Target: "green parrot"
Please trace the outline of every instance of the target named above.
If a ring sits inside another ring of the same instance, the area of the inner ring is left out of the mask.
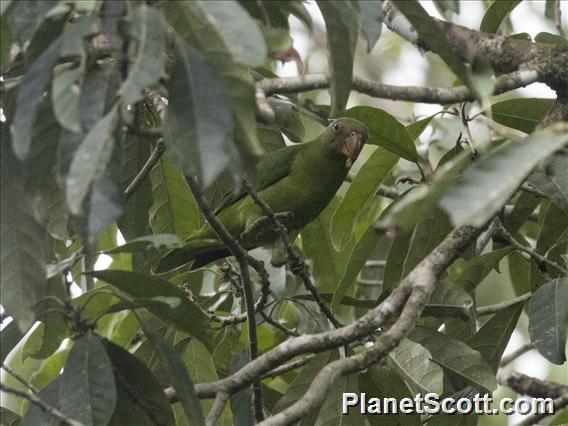
[[[256,166],[256,181],[254,187],[258,194],[271,208],[281,223],[287,228],[291,241],[296,237],[300,230],[316,218],[331,201],[368,138],[368,130],[360,121],[347,118],[335,119],[318,137],[307,142],[282,148],[264,157]],[[282,266],[287,260],[282,249],[279,245],[279,238],[271,223],[267,221],[263,211],[245,191],[241,190],[227,194],[216,209],[215,214],[231,235],[238,239],[246,250],[274,245],[271,262],[274,266]],[[187,238],[185,246],[171,250],[158,260],[154,268],[154,273],[164,273],[192,261],[191,270],[196,269],[216,260],[230,255],[228,250],[207,224]]]

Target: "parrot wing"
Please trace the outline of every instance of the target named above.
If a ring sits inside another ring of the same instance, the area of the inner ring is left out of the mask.
[[[260,191],[274,184],[289,174],[297,154],[305,148],[305,144],[303,143],[284,147],[268,155],[259,161],[256,167],[256,181],[254,186],[256,191]],[[219,214],[223,210],[232,205],[247,195],[247,192],[242,188],[229,192],[225,195],[215,210],[215,214]]]

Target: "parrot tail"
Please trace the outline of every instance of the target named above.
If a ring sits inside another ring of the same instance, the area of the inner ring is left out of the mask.
[[[160,274],[173,270],[192,261],[191,270],[195,270],[214,261],[230,255],[229,250],[225,247],[223,243],[216,239],[194,239],[188,241],[184,247],[171,250],[159,259],[153,268],[153,273]]]

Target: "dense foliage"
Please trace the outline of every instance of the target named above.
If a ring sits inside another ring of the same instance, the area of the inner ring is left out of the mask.
[[[0,56],[2,81],[1,186],[2,381],[2,424],[176,425],[209,423],[247,425],[264,418],[273,425],[294,422],[294,412],[304,424],[403,424],[407,425],[476,424],[481,418],[409,415],[344,417],[340,414],[341,392],[366,392],[371,396],[400,398],[430,391],[445,396],[495,392],[500,361],[514,330],[539,352],[539,362],[563,366],[550,378],[559,382],[566,366],[568,209],[567,40],[556,34],[512,35],[506,20],[519,1],[496,1],[487,7],[478,33],[450,24],[460,7],[459,0],[435,1],[446,20],[440,24],[415,1],[322,1],[309,5],[299,1],[150,1],[86,0],[2,1]],[[158,258],[204,224],[206,217],[229,189],[254,180],[254,164],[269,152],[316,137],[332,117],[354,117],[369,127],[370,139],[332,203],[289,246],[301,268],[272,268],[268,251],[262,248],[191,272],[187,266],[159,276],[151,272]],[[358,63],[379,67],[379,55],[370,54],[381,36],[399,40],[397,33],[444,63],[432,61],[428,72],[451,76],[446,88],[394,87],[353,76]],[[320,31],[309,10],[318,7],[325,23],[329,74],[311,74],[293,46],[290,16],[310,35]],[[374,103],[382,98],[441,105],[433,115],[403,120]],[[557,99],[522,98],[512,90],[538,81],[547,83],[558,95]],[[278,62],[296,62],[302,76],[279,79]],[[547,1],[546,14],[553,22],[558,2]],[[568,416],[566,409],[553,421],[560,425]],[[256,300],[255,316],[247,292]],[[231,376],[240,384],[219,380]],[[329,102],[320,101],[329,89]]]

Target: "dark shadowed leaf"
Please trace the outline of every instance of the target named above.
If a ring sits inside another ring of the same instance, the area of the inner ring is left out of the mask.
[[[80,97],[80,83],[82,71],[79,67],[72,69],[55,70],[55,75],[53,79],[51,93],[54,112],[59,122],[62,126],[70,131],[77,132],[81,132],[81,121],[79,105]]]
[[[16,321],[12,321],[4,326],[0,331],[0,338],[2,342],[2,345],[0,345],[0,363],[4,363],[5,358],[21,339],[24,336],[20,330]]]
[[[443,318],[448,317],[453,318],[468,319],[474,304],[472,297],[466,292],[464,288],[452,282],[446,280],[442,280],[436,284],[436,288],[432,294],[429,301],[424,310],[423,316],[431,316]]]
[[[185,173],[199,176],[203,186],[207,188],[224,169],[231,168],[235,173],[238,169],[238,156],[231,140],[233,125],[230,108],[221,83],[217,77],[217,73],[208,64],[203,54],[179,41],[176,45],[176,60],[173,66],[169,86],[170,95],[167,115],[164,124],[164,141],[175,163]]]
[[[46,273],[44,265],[44,231],[34,218],[31,206],[27,198],[24,186],[23,165],[15,158],[10,141],[10,136],[6,125],[2,123],[0,131],[2,136],[1,153],[0,159],[1,163],[1,212],[0,216],[1,224],[1,270],[2,305],[10,315],[14,316],[17,321],[21,331],[25,331],[34,321],[35,317],[33,307],[39,296],[41,289],[46,283]]]
[[[115,409],[117,395],[111,362],[106,353],[100,337],[88,332],[76,341],[67,358],[63,373],[60,377],[59,396],[59,404],[63,413],[87,425],[107,425]]]
[[[262,33],[257,23],[247,12],[241,4],[234,0],[216,0],[203,2],[202,5],[206,12],[212,17],[212,21],[236,60],[252,67],[258,67],[262,65],[266,59],[267,50]]]
[[[514,304],[507,308],[500,311],[496,314],[480,328],[478,332],[468,341],[468,345],[474,349],[478,350],[493,369],[494,373],[497,371],[501,358],[509,341],[511,335],[516,326],[520,315],[523,309],[524,301]]]
[[[529,302],[529,333],[532,341],[539,353],[552,363],[560,365],[566,361],[565,349],[567,336],[566,332],[568,321],[568,309],[567,305],[568,297],[568,281],[565,277],[555,279],[544,284],[535,291]]]
[[[368,143],[381,146],[391,152],[411,162],[418,162],[419,158],[412,138],[404,126],[391,115],[381,109],[363,106],[358,106],[349,109],[344,115],[348,117],[356,119],[364,123],[367,127],[369,131],[369,138]]]
[[[47,426],[60,426],[60,420],[42,410],[42,409],[32,403],[19,424],[21,426],[34,426],[38,425]],[[59,390],[61,385],[61,381],[60,377],[57,377],[52,381],[43,389],[39,392],[38,397],[47,404],[56,408],[59,408]]]
[[[345,108],[350,94],[355,50],[359,29],[359,18],[355,9],[348,1],[342,0],[340,1],[319,1],[317,2],[324,19],[326,26],[331,75],[331,83],[330,87],[331,97],[331,116],[334,117],[341,115]]]
[[[448,214],[455,225],[470,224],[476,226],[482,226],[501,209],[536,165],[542,160],[557,150],[568,144],[568,134],[565,129],[552,127],[537,133],[520,141],[503,145],[479,160],[471,167],[452,185],[448,189],[440,201],[440,205]]]
[[[492,105],[491,110],[492,118],[497,122],[506,126],[528,133],[532,133],[538,124],[553,105],[555,99],[533,98],[520,98],[502,101]]]
[[[480,31],[488,33],[496,33],[502,22],[506,17],[522,0],[495,0],[486,11],[484,16],[480,25]]]
[[[181,329],[198,338],[208,345],[210,342],[210,337],[208,321],[206,317],[203,313],[194,303],[187,299],[183,291],[178,288],[164,279],[135,272],[115,270],[106,270],[102,271],[89,272],[90,276],[106,281],[122,291],[134,297],[151,298],[163,296],[169,298],[178,298],[181,302],[177,307],[173,308],[165,303],[150,309],[154,314],[163,319],[171,322]]]
[[[357,5],[359,10],[361,25],[361,30],[367,41],[367,52],[370,53],[379,39],[381,34],[383,17],[382,0],[358,0]]]
[[[561,151],[549,158],[543,165],[538,167],[531,175],[527,182],[532,185],[545,194],[561,209],[568,212],[568,152]]]
[[[165,21],[161,10],[142,4],[132,9],[128,29],[130,39],[136,41],[137,47],[135,56],[131,60],[128,76],[121,87],[120,92],[125,103],[131,104],[143,99],[143,90],[157,82],[162,76],[166,57],[165,46]]]

